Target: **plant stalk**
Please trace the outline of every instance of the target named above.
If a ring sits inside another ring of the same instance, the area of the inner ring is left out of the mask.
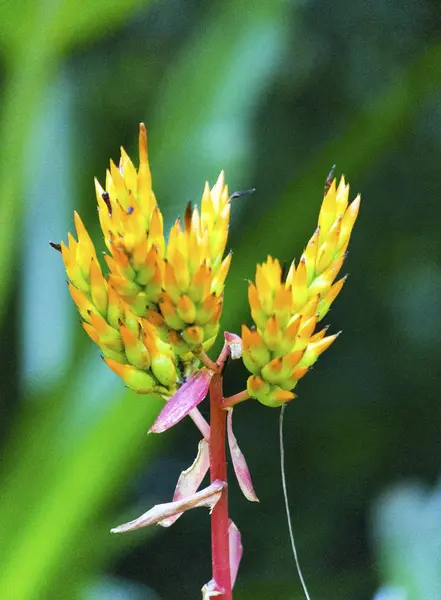
[[[223,600],[232,600],[232,594],[230,570],[229,545],[228,487],[223,490],[219,500],[212,511],[211,518],[212,564],[212,578],[224,592],[218,597]],[[215,373],[212,378],[210,386],[210,424],[211,428],[210,443],[210,478],[212,483],[216,480],[227,481],[226,449],[226,412],[222,407],[223,396],[222,391],[222,378],[220,373]]]
[[[250,398],[250,397],[247,390],[243,390],[243,391],[236,394],[232,396],[225,398],[223,398],[222,405],[224,409],[229,407],[233,407],[237,404],[246,400]]]

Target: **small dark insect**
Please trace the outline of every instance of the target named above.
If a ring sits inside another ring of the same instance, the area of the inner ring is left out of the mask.
[[[324,190],[324,195],[326,195],[330,187],[331,187],[334,176],[334,172],[336,167],[336,165],[334,164],[331,169],[326,179]]]
[[[61,244],[52,242],[53,241],[49,241],[50,246],[56,250],[60,252],[61,252]]]
[[[192,205],[191,201],[189,201],[186,206],[185,212],[184,215],[184,224],[186,232],[191,230],[192,212]]]
[[[104,191],[102,194],[102,198],[108,208],[109,216],[112,216],[112,206],[111,204],[109,195],[107,191]]]

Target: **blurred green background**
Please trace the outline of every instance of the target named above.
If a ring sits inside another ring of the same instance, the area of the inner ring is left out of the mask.
[[[441,489],[438,485],[441,449],[439,392],[441,337],[441,10],[437,0],[308,1],[174,0],[164,2],[140,0],[12,0],[0,3],[1,92],[0,107],[0,303],[1,329],[0,600],[185,600],[200,597],[199,589],[210,577],[209,517],[205,510],[188,514],[169,530],[158,529],[111,537],[109,528],[171,498],[178,474],[192,462],[199,435],[187,420],[163,436],[145,435],[160,405],[129,392],[99,359],[99,351],[85,336],[67,290],[61,259],[46,241],[65,239],[77,208],[98,245],[99,236],[92,177],[103,179],[110,156],[117,160],[122,143],[135,160],[138,122],[147,123],[155,190],[168,226],[189,200],[198,201],[206,178],[212,183],[222,167],[232,190],[256,187],[255,195],[234,202],[230,244],[235,253],[228,281],[223,326],[238,333],[241,322],[248,322],[246,281],[269,252],[286,262],[299,254],[314,229],[326,176],[334,162],[363,200],[345,268],[351,275],[327,322],[345,333],[302,382],[286,416],[287,475],[297,543],[305,576],[314,600],[435,600],[441,597]],[[261,504],[249,505],[231,481],[231,514],[242,533],[245,550],[235,593],[237,600],[299,600],[302,596],[290,550],[280,485],[277,412],[249,401],[235,411],[235,432],[248,459]],[[228,372],[227,393],[242,390],[246,374],[234,364]]]

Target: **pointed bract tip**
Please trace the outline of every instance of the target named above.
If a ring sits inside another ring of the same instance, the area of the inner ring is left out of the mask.
[[[148,164],[147,136],[147,131],[144,123],[141,121],[139,128],[139,154],[140,164]]]
[[[224,188],[225,184],[225,171],[223,170],[221,170],[217,180],[213,189],[216,188],[221,190]]]

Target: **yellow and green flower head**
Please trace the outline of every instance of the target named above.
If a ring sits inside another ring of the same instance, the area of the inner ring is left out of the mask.
[[[164,283],[164,292],[159,306],[165,322],[170,330],[169,338],[177,351],[184,354],[202,347],[205,351],[212,346],[219,329],[219,321],[222,309],[224,284],[231,261],[231,253],[224,257],[229,225],[230,207],[227,188],[224,182],[224,175],[222,172],[211,191],[207,183],[202,197],[201,211],[188,205],[183,221],[177,220],[171,230],[166,252]]]
[[[222,172],[211,191],[207,183],[202,198],[201,211],[187,207],[183,222],[177,221],[172,229],[166,246],[163,233],[163,218],[152,189],[152,182],[147,153],[147,137],[145,127],[141,123],[139,138],[140,165],[137,170],[122,147],[119,167],[112,162],[107,172],[105,189],[95,180],[99,219],[109,255],[104,255],[110,273],[104,277],[94,246],[78,214],[74,215],[78,241],[69,232],[67,244],[53,245],[61,250],[69,281],[69,289],[82,317],[84,329],[102,351],[105,362],[131,388],[140,393],[156,392],[168,397],[174,393],[189,369],[198,365],[197,353],[212,346],[218,331],[223,299],[224,282],[230,265],[231,255],[224,256],[229,227],[230,203]]]
[[[119,168],[111,161],[106,177],[106,190],[103,189],[97,180],[95,181],[99,218],[106,245],[111,255],[105,257],[110,270],[109,283],[139,316],[145,316],[149,307],[158,303],[162,293],[162,276],[165,245],[163,230],[163,218],[152,189],[152,182],[147,153],[147,138],[145,126],[141,123],[139,138],[139,149],[140,165],[138,171],[122,147]]]
[[[279,406],[295,397],[292,391],[298,382],[339,334],[326,336],[326,329],[315,332],[316,325],[327,313],[332,303],[342,288],[345,281],[345,276],[334,283],[345,259],[346,251],[359,208],[360,200],[359,196],[348,206],[349,188],[343,177],[337,187],[334,179],[325,194],[319,217],[317,228],[307,245],[296,267],[294,260],[285,278],[278,260],[268,257],[266,263],[257,266],[255,283],[249,283],[249,302],[255,327],[250,329],[244,325],[242,329],[244,364],[252,375],[248,378],[247,389],[250,396],[269,406]]]
[[[105,361],[113,371],[120,375],[129,387],[140,393],[156,392],[168,396],[174,392],[178,384],[179,376],[176,366],[176,357],[171,347],[158,339],[157,333],[154,328],[146,319],[138,317],[129,305],[110,284],[110,276],[106,279],[103,275],[91,240],[79,216],[75,212],[75,221],[78,238],[78,242],[69,234],[68,246],[61,244],[61,250],[67,273],[70,280],[69,287],[73,299],[83,319],[83,327],[90,337],[101,349]]]
[[[95,181],[100,223],[109,254],[104,256],[110,273],[103,274],[94,246],[78,214],[73,215],[78,239],[69,234],[67,244],[52,244],[61,251],[69,280],[69,289],[82,317],[84,330],[101,349],[105,363],[138,393],[159,393],[166,397],[171,396],[188,376],[200,368],[200,362],[214,366],[205,353],[213,344],[218,333],[224,294],[224,286],[231,262],[231,253],[225,254],[229,225],[231,200],[222,172],[212,189],[206,183],[199,209],[189,203],[182,220],[178,219],[172,227],[166,245],[163,232],[163,218],[153,191],[147,151],[146,129],[141,123],[139,137],[139,168],[135,167],[122,147],[119,167],[111,161],[104,188]],[[278,260],[269,257],[265,263],[257,266],[255,282],[249,284],[248,295],[254,327],[242,327],[243,360],[251,375],[240,399],[253,398],[268,406],[278,406],[294,398],[293,388],[337,336],[326,336],[326,328],[316,332],[317,323],[324,317],[343,286],[345,277],[335,281],[345,259],[346,251],[359,208],[360,197],[348,204],[349,188],[343,177],[339,184],[328,182],[317,226],[297,265],[293,261],[285,277]]]

